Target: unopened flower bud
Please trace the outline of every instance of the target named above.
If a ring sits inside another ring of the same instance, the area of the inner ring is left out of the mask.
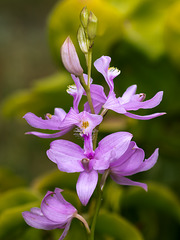
[[[76,76],[80,76],[83,72],[83,70],[80,64],[78,56],[76,50],[72,41],[69,36],[64,42],[61,48],[61,55],[62,61],[65,67],[70,73],[75,75]]]
[[[82,24],[84,28],[87,28],[89,15],[88,12],[87,7],[84,7],[81,12],[80,15],[80,19]]]
[[[88,36],[90,40],[94,40],[95,36],[96,36],[97,28],[97,21],[98,21],[96,16],[95,16],[93,12],[90,12],[88,22],[87,30]]]
[[[78,42],[82,52],[86,54],[87,53],[88,53],[89,46],[88,39],[87,40],[86,35],[83,27],[81,26],[83,25],[81,25],[78,30],[77,36]]]

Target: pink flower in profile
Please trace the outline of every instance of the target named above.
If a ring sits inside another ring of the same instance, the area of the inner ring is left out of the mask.
[[[113,83],[114,78],[120,74],[120,71],[116,68],[109,68],[111,60],[111,58],[107,56],[102,56],[101,58],[97,59],[94,63],[95,68],[103,75],[108,85],[110,90],[107,99],[102,106],[104,108],[112,110],[118,113],[123,114],[129,117],[137,119],[146,120],[154,118],[166,114],[164,113],[157,113],[149,115],[142,116],[131,113],[128,111],[135,111],[141,109],[150,109],[156,107],[162,100],[163,95],[163,91],[159,91],[154,97],[148,100],[144,101],[144,100],[146,96],[144,93],[136,94],[137,85],[133,85],[128,88],[127,89],[122,96],[117,98],[115,93],[114,92],[114,81]]]
[[[146,190],[147,192],[147,184],[130,180],[127,176],[130,176],[140,172],[149,170],[150,169],[154,166],[157,161],[158,157],[158,147],[151,156],[147,159],[145,159],[145,155],[144,150],[138,147],[134,141],[131,141],[128,148],[127,149],[121,156],[117,156],[116,151],[112,151],[112,154],[110,160],[109,173],[112,179],[117,183],[121,185],[128,185],[139,186]]]
[[[72,41],[70,37],[67,37],[63,44],[61,48],[61,55],[62,61],[64,65],[68,72],[75,75],[75,76],[79,76],[83,74],[83,70],[80,64],[78,56],[76,50]]]
[[[27,224],[34,228],[47,230],[58,229],[64,229],[64,231],[59,239],[59,240],[63,240],[65,237],[70,227],[72,219],[79,216],[77,213],[77,209],[64,199],[61,193],[63,190],[56,188],[54,192],[48,191],[43,200],[42,199],[41,207],[39,208],[32,208],[30,212],[26,211],[22,213],[23,217]]]

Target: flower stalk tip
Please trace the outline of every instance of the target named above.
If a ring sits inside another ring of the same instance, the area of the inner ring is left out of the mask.
[[[84,7],[81,12],[80,14],[80,18],[82,25],[85,29],[87,28],[89,15],[88,12],[87,7]]]
[[[88,36],[90,40],[94,40],[96,36],[97,28],[97,22],[98,22],[97,18],[93,12],[90,12],[88,22],[87,30]]]

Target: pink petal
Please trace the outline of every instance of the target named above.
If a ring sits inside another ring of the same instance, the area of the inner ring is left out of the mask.
[[[84,170],[84,169],[81,163],[81,160],[86,157],[82,148],[76,144],[72,142],[64,140],[55,140],[50,144],[50,148],[47,152],[47,155],[49,159],[57,164],[59,169],[62,171],[67,172],[80,172]]]
[[[90,89],[92,100],[97,101],[103,104],[103,102],[104,104],[107,98],[104,92],[104,88],[100,85],[95,84],[91,84]]]
[[[104,88],[102,86],[94,84],[91,84],[90,89],[93,105],[96,115],[97,114],[99,113],[104,103],[106,102],[107,98],[104,92]],[[88,112],[92,112],[90,110],[89,104],[87,101],[84,105],[84,110]]]
[[[109,109],[121,114],[125,114],[126,112],[125,108],[121,105],[118,99],[117,97],[116,99],[116,95],[112,92],[108,97],[106,102],[105,103],[103,107],[107,109]]]
[[[128,116],[128,117],[140,120],[149,120],[163,115],[167,113],[164,112],[160,113],[156,113],[148,115],[144,115],[144,116],[137,115],[127,112],[128,113],[124,113],[124,115]]]
[[[108,70],[108,82],[107,82],[109,86],[111,92],[112,91],[114,90],[114,84],[113,79],[118,76],[121,72],[119,69],[112,67],[111,66]]]
[[[61,121],[65,118],[66,114],[67,113],[63,110],[65,109],[59,108],[55,108],[54,111],[54,115],[58,117]]]
[[[59,239],[59,240],[63,240],[67,234],[69,230],[71,223],[72,220],[70,219],[67,223],[63,232],[60,238]]]
[[[72,219],[73,214],[77,211],[72,205],[64,200],[62,201],[57,197],[55,193],[51,193],[51,192],[45,196],[41,204],[41,210],[44,216],[48,219],[63,226],[64,225],[71,219]]]
[[[150,99],[145,101],[141,101],[140,99],[138,101],[138,97],[139,98],[141,98],[141,94],[134,95],[134,99],[133,97],[128,101],[130,102],[125,102],[123,105],[123,106],[127,111],[130,110],[147,109],[153,108],[157,106],[162,101],[163,93],[162,91],[161,91],[157,93],[154,97]]]
[[[107,76],[108,69],[111,61],[111,58],[108,56],[103,56],[101,57],[94,62],[94,65],[97,70],[98,71],[103,75],[106,81],[108,81]]]
[[[154,153],[147,159],[144,160],[140,167],[140,171],[146,171],[150,169],[154,166],[157,161],[159,153],[159,149],[157,149],[159,148],[155,149]]]
[[[80,173],[80,175],[77,182],[76,187],[77,193],[80,200],[83,205],[87,205],[88,202],[94,191],[94,190],[96,187],[98,179],[98,175],[97,171],[92,170],[91,172],[85,172]]]
[[[133,135],[127,132],[117,132],[107,136],[100,141],[96,150],[95,149],[95,154],[94,158],[97,159],[101,160],[102,159],[106,159],[110,161],[111,158],[117,158],[117,159],[121,157],[127,149],[129,145]]]
[[[29,125],[31,125],[33,127],[41,129],[58,130],[60,130],[61,122],[61,120],[57,117],[55,116],[50,119],[45,119],[45,120],[40,117],[38,117],[34,114],[30,112],[28,113],[26,113],[23,118],[25,118]]]
[[[98,71],[103,75],[110,89],[110,92],[112,92],[114,88],[114,86],[113,79],[120,74],[120,71],[118,69],[114,68],[109,68],[110,62],[111,62],[111,58],[108,56],[102,56],[101,58],[97,59],[94,63],[94,65],[97,70]]]
[[[36,212],[36,209],[33,213],[33,208],[31,212],[27,211],[23,212],[22,214],[25,221],[29,226],[39,229],[50,230],[58,228],[62,227],[61,226],[59,223],[53,222],[45,217],[44,217],[42,213],[41,214]]]
[[[147,190],[147,184],[133,181],[127,178],[120,175],[118,176],[119,175],[114,175],[112,174],[110,175],[113,180],[117,183],[121,185],[129,185],[142,187],[146,192]]]
[[[82,86],[80,82],[79,78],[72,74],[71,76],[73,79],[75,83],[75,90],[73,91],[72,92],[70,87],[67,91],[70,95],[72,95],[74,99],[73,103],[73,107],[74,109],[77,113],[79,112],[78,108],[80,100],[81,100],[82,96],[83,95],[85,91]]]
[[[133,149],[128,149],[124,155],[119,159],[116,160],[115,163],[111,169],[111,170],[113,173],[114,174],[122,175],[123,176],[127,176],[132,175],[140,171],[140,167],[143,162],[144,158],[144,154],[145,156],[143,149],[136,147],[131,148]],[[120,164],[118,166],[118,162],[119,160]],[[129,153],[129,157],[128,155]]]
[[[163,91],[159,91],[161,92],[156,93],[156,95],[152,98],[148,100],[141,102],[139,103],[141,103],[141,107],[139,108],[148,109],[153,108],[160,104],[160,103],[162,100],[163,95]]]
[[[124,103],[125,101],[125,103],[129,101],[130,101],[131,97],[136,93],[137,85],[133,85],[127,88],[127,89],[122,96],[122,98],[121,98]]]
[[[67,128],[63,130],[52,134],[48,134],[34,131],[30,132],[26,132],[26,134],[34,135],[41,138],[56,138],[62,136],[68,132],[72,129],[72,127],[68,127],[70,128]]]
[[[72,108],[71,108],[69,112],[68,112],[61,125],[62,128],[66,128],[70,126],[77,125],[79,122],[79,116],[77,112]]]

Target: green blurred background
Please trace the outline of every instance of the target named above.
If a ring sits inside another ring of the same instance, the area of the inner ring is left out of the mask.
[[[159,239],[166,240],[180,240],[180,208],[179,204],[180,186],[180,137],[180,100],[179,96],[180,80],[180,2],[176,0],[70,0],[59,1],[37,0],[16,1],[0,0],[0,77],[1,81],[0,93],[0,130],[1,134],[0,149],[0,239],[58,239],[59,232],[53,231],[53,233],[31,229],[24,224],[20,212],[24,210],[29,210],[31,206],[38,206],[44,193],[48,190],[52,190],[55,186],[67,189],[67,199],[76,199],[75,190],[76,174],[72,179],[56,171],[56,166],[48,160],[45,152],[49,147],[50,139],[40,139],[33,136],[27,136],[23,134],[32,129],[22,117],[27,112],[32,112],[43,117],[47,112],[52,114],[55,107],[61,107],[68,111],[72,104],[72,98],[66,92],[67,85],[72,84],[72,80],[62,65],[59,52],[60,47],[67,36],[71,36],[78,52],[82,66],[86,69],[84,62],[84,57],[80,51],[76,39],[76,33],[80,22],[79,13],[84,6],[93,11],[98,18],[99,22],[97,37],[94,44],[93,61],[103,55],[109,55],[112,59],[111,65],[121,69],[121,74],[115,81],[115,89],[118,97],[122,94],[127,87],[136,83],[138,87],[137,93],[143,92],[147,94],[147,99],[151,98],[157,91],[164,90],[163,102],[156,109],[139,111],[138,114],[149,114],[155,112],[167,112],[167,115],[148,121],[140,121],[126,118],[110,112],[100,130],[99,139],[112,132],[123,130],[129,131],[133,134],[138,146],[144,148],[148,158],[157,146],[161,149],[157,165],[148,172],[138,174],[131,179],[148,182],[150,186],[147,194],[139,189],[128,187],[124,188],[108,182],[104,195],[103,211],[97,226],[97,239],[115,239],[132,240],[136,239],[154,240]],[[77,239],[84,239],[76,229],[83,229],[75,221],[68,239],[75,235]],[[92,75],[95,83],[103,84],[107,88],[103,77],[92,68]],[[76,138],[72,132],[63,137],[81,144],[81,140]],[[93,199],[88,208],[90,213],[93,207]],[[80,206],[78,200],[74,203],[83,211]],[[119,231],[119,225],[124,226]],[[107,221],[114,222],[113,226]]]

